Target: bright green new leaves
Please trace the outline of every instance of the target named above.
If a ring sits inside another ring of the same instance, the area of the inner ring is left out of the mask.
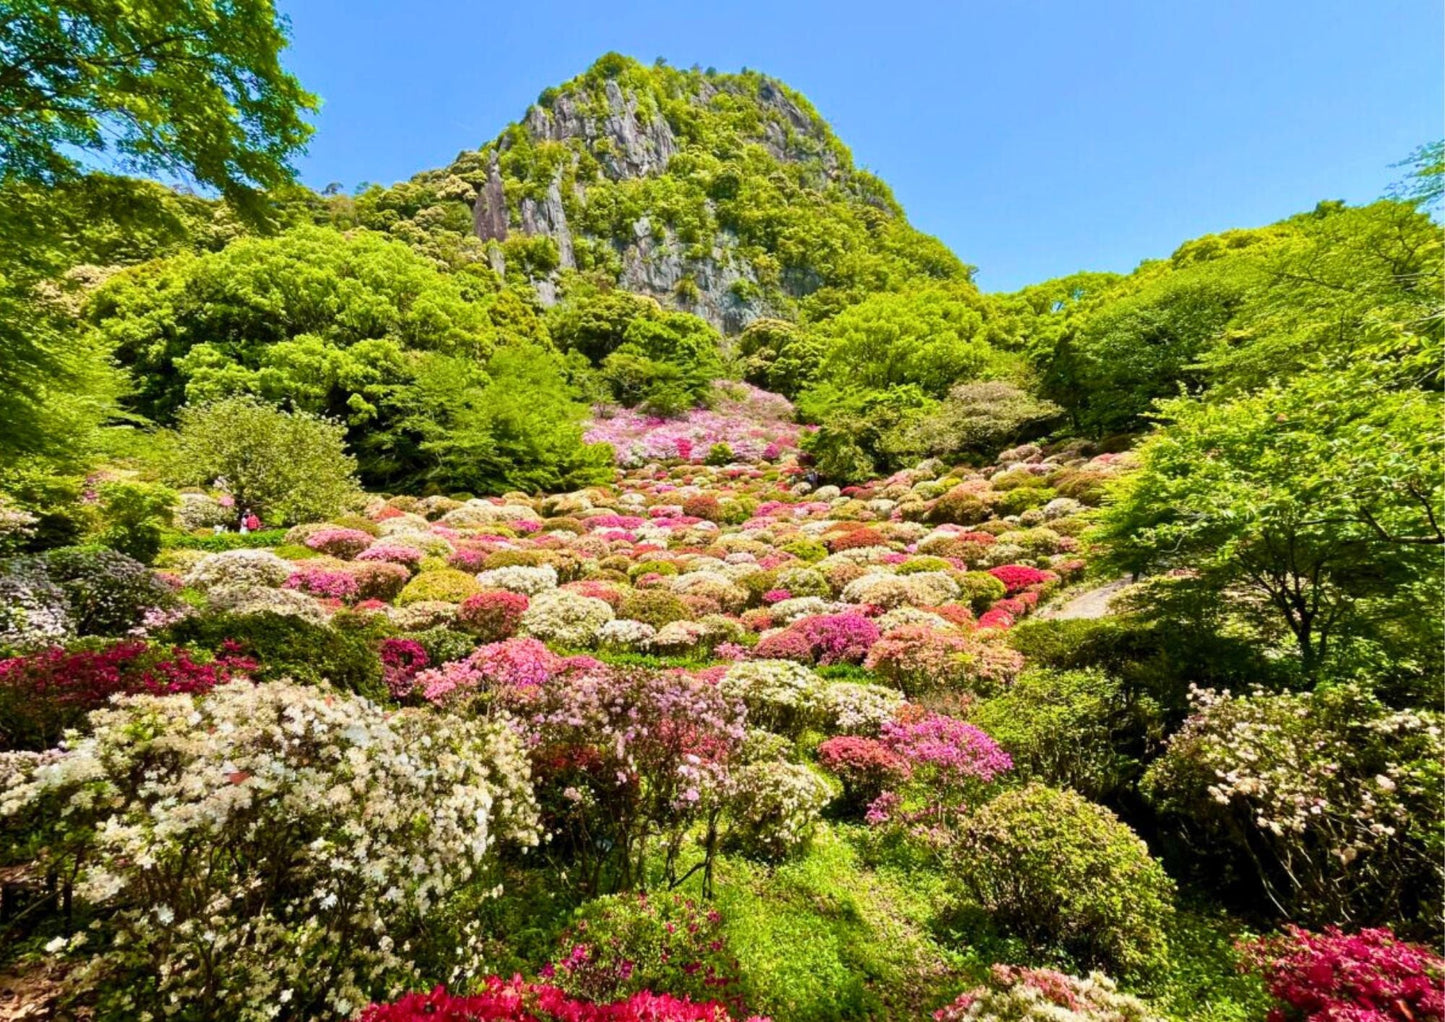
[[[1141,468],[1117,487],[1098,533],[1118,569],[1134,572],[1190,569],[1182,584],[1202,590],[1269,625],[1284,626],[1295,645],[1304,671],[1312,675],[1347,640],[1368,638],[1406,644],[1414,653],[1431,645],[1429,638],[1384,635],[1379,626],[1396,600],[1438,583],[1445,487],[1440,394],[1433,391],[1386,389],[1368,364],[1353,370],[1313,374],[1224,403],[1181,399],[1165,403],[1160,411],[1169,423],[1140,446]]]
[[[453,359],[482,369],[498,340],[488,314],[494,288],[487,272],[446,274],[402,244],[364,230],[347,235],[326,228],[301,228],[274,238],[245,238],[216,253],[145,265],[118,276],[98,292],[90,309],[98,334],[135,376],[134,409],[158,422],[168,423],[180,406],[242,393],[345,422],[369,479],[393,480],[418,467],[410,462],[419,437],[401,428],[415,405],[408,393],[431,359]]]
[[[49,182],[75,173],[74,151],[112,155],[144,172],[189,176],[243,202],[257,189],[270,188],[292,180],[291,158],[301,150],[312,129],[301,118],[318,104],[278,62],[278,53],[287,45],[287,26],[270,0],[234,0],[220,4],[199,0],[10,0],[0,21],[0,179]]]
[[[232,397],[215,403],[181,410],[176,459],[168,468],[172,481],[178,485],[211,485],[218,477],[223,479],[236,501],[238,514],[249,509],[271,525],[323,520],[342,512],[359,493],[354,460],[346,451],[343,428],[338,424],[300,412],[289,414],[250,397]]]

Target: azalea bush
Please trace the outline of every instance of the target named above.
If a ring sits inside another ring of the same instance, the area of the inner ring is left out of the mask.
[[[1087,977],[1076,977],[1048,969],[1032,969],[1006,965],[994,965],[987,983],[962,994],[953,1003],[933,1013],[934,1022],[1162,1022],[1161,1018],[1138,998],[1119,992],[1115,983],[1102,973],[1093,973]]]
[[[425,975],[458,977],[480,967],[476,930],[467,928],[465,906],[490,888],[486,878],[498,845],[533,846],[539,836],[521,748],[507,730],[414,712],[387,715],[363,700],[281,683],[233,682],[203,696],[130,696],[92,714],[89,735],[0,796],[0,820],[42,822],[51,836],[39,853],[42,867],[73,878],[74,900],[104,912],[95,949],[87,947],[74,978],[81,988],[98,990],[101,1016],[268,1019],[278,1013],[345,1020],[375,997],[398,993]],[[55,943],[81,950],[84,938]]]
[[[1263,975],[1271,995],[1280,1003],[1269,1015],[1270,1022],[1437,1022],[1445,1017],[1445,960],[1435,951],[1397,939],[1389,929],[1371,929],[1348,934],[1333,926],[1318,934],[1290,925],[1283,934],[1254,939],[1243,946],[1248,967]]]
[[[593,893],[609,893],[643,884],[654,866],[671,882],[678,878],[684,846],[696,843],[704,868],[716,850],[718,820],[728,785],[730,761],[743,737],[746,709],[711,683],[680,672],[601,668],[581,671],[564,685],[542,685],[527,723],[534,775],[545,826],[554,836],[550,850],[569,859],[578,883]]]
[[[1424,933],[1439,913],[1445,877],[1442,825],[1445,821],[1445,718],[1431,710],[1391,710],[1355,687],[1339,686],[1304,694],[1194,692],[1194,714],[1171,739],[1166,753],[1144,777],[1144,790],[1175,827],[1194,838],[1209,859],[1225,853],[1237,872],[1253,881],[1280,915],[1319,924],[1342,919],[1365,923],[1421,919]]]
[[[215,659],[197,658],[183,647],[156,647],[142,640],[127,640],[94,649],[66,649],[58,646],[29,655],[0,660],[0,748],[39,750],[57,745],[68,729],[82,725],[87,714],[118,694],[198,694],[236,678],[245,678],[258,667],[256,662],[240,655],[236,646],[225,647]]]
[[[678,893],[656,892],[611,895],[589,901],[577,910],[574,920],[561,937],[559,954],[542,971],[542,977],[573,996],[603,1003],[645,991],[702,1001],[722,1001],[739,1010],[737,962],[728,952],[722,918],[716,909]]]
[[[957,889],[964,901],[985,909],[992,924],[1036,949],[1061,948],[1082,968],[1101,968],[1120,976],[1137,976],[1156,972],[1168,963],[1168,928],[1173,916],[1174,884],[1137,835],[1107,810],[1075,794],[1033,783],[1002,794],[971,813],[950,853]]]
[[[597,1004],[572,998],[554,985],[523,982],[519,977],[506,981],[492,975],[477,985],[479,989],[468,996],[450,995],[441,986],[428,993],[412,993],[393,1003],[370,1005],[361,1015],[358,1022],[732,1022],[733,1016],[717,1002],[694,1002],[644,990],[617,1002]],[[747,1022],[768,1022],[757,1017]]]

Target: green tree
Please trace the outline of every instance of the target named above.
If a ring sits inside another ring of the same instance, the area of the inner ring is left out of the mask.
[[[358,494],[355,460],[346,451],[344,426],[303,412],[287,413],[252,397],[230,397],[205,405],[182,408],[179,417],[177,456],[169,471],[175,485],[208,485],[218,477],[224,479],[240,510],[251,509],[267,523],[286,524],[323,519],[341,513]]]
[[[1350,370],[1315,373],[1226,402],[1175,399],[1160,406],[1166,425],[1140,445],[1141,467],[1115,487],[1095,537],[1109,545],[1107,559],[1118,570],[1139,573],[1185,569],[1180,583],[1263,623],[1281,625],[1291,637],[1306,675],[1314,677],[1348,639],[1390,639],[1382,626],[1407,611],[1394,601],[1408,592],[1415,601],[1429,589],[1439,601],[1439,548],[1445,543],[1440,510],[1445,504],[1440,393],[1387,387],[1388,367],[1359,352]],[[1417,625],[1433,635],[1431,622],[1412,615]],[[1429,647],[1434,639],[1412,643],[1415,650]]]
[[[254,198],[254,191],[291,181],[290,159],[301,150],[312,130],[301,117],[318,104],[280,64],[277,56],[287,43],[287,25],[270,0],[237,0],[224,4],[187,0],[10,0],[0,24],[0,179],[51,182],[77,172],[75,153],[112,154],[141,171],[189,176],[241,202]]]

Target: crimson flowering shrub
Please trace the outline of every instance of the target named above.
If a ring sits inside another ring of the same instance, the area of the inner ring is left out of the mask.
[[[314,532],[307,536],[304,542],[307,547],[330,556],[348,560],[360,554],[373,544],[373,537],[368,533],[357,529],[339,528],[326,528]]]
[[[457,610],[457,626],[475,635],[486,643],[497,642],[514,636],[524,613],[528,609],[529,599],[525,595],[504,590],[489,590],[469,596]]]
[[[844,532],[830,536],[826,540],[827,545],[832,552],[836,553],[848,550],[878,546],[888,546],[887,541],[883,535],[875,529],[865,526],[859,526]]]
[[[781,633],[766,637],[759,643],[758,657],[772,657],[768,649],[775,648],[795,654],[777,657],[781,659],[796,659],[821,665],[846,664],[860,664],[881,635],[877,625],[862,613],[849,612],[841,614],[819,615],[797,619]],[[805,650],[805,656],[796,654]]]
[[[415,676],[429,664],[429,658],[422,644],[412,639],[386,638],[380,643],[379,654],[383,667],[383,681],[394,698],[402,699],[413,691]]]
[[[412,993],[391,1004],[373,1004],[362,1013],[357,1022],[732,1022],[732,1015],[721,1005],[714,1002],[698,1003],[644,990],[616,1003],[596,1004],[572,999],[556,986],[524,982],[519,976],[507,982],[494,975],[483,980],[478,991],[468,996],[450,995],[440,986],[428,994]],[[768,1022],[755,1016],[746,1022]]]
[[[0,660],[0,738],[4,748],[40,750],[57,745],[67,729],[79,726],[88,712],[102,706],[116,694],[146,694],[157,695],[202,693],[257,669],[258,663],[239,654],[238,646],[228,643],[214,660],[197,661],[182,647],[154,647],[141,640],[129,640],[96,649],[67,650],[57,646],[35,654]]]
[[[887,789],[907,780],[911,775],[911,767],[906,759],[880,740],[861,736],[838,736],[825,741],[818,746],[817,755],[820,764],[839,778],[844,788],[843,801],[846,808],[860,813]]]
[[[761,637],[752,653],[756,658],[771,660],[788,660],[803,664],[812,664],[814,660],[813,646],[808,637],[790,626]]]
[[[988,573],[1005,585],[1007,594],[1011,596],[1031,587],[1058,580],[1058,576],[1052,572],[1018,564],[1008,564],[989,569]]]
[[[1318,934],[1290,925],[1283,934],[1242,942],[1246,967],[1263,975],[1271,995],[1282,1004],[1270,1013],[1269,1022],[1439,1022],[1445,1018],[1445,958],[1427,948],[1398,940],[1389,929],[1370,929],[1348,934],[1333,926]]]
[[[676,893],[626,893],[594,899],[578,910],[576,921],[561,935],[561,951],[541,974],[569,994],[598,1003],[645,991],[726,1003],[733,1011],[742,1008],[736,992],[738,963],[727,951],[722,916],[714,909],[699,905],[695,900]]]
[[[1010,684],[1023,668],[1023,657],[1016,651],[1002,643],[977,634],[947,630],[924,624],[899,626],[884,634],[869,650],[863,665],[910,696],[937,689],[964,689],[982,694]]]
[[[649,855],[662,855],[662,873],[669,883],[675,880],[679,854],[699,823],[706,825],[701,840],[704,864],[710,863],[716,846],[716,828],[729,778],[729,761],[743,738],[746,712],[740,701],[727,698],[716,685],[683,672],[599,668],[578,671],[566,684],[541,686],[526,724],[538,797],[547,829],[553,834],[552,849],[573,859],[577,881],[594,894],[630,889],[648,876]]]
[[[362,563],[383,563],[399,565],[408,569],[414,569],[419,566],[425,555],[423,550],[408,544],[381,540],[356,555],[355,560]],[[463,565],[452,564],[453,567],[463,567]]]

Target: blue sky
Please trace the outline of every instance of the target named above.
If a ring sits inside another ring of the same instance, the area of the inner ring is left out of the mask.
[[[1368,202],[1402,173],[1388,165],[1445,130],[1444,16],[1440,0],[1312,0],[1308,2],[1159,0],[891,2],[644,2],[407,0],[279,0],[294,28],[286,63],[325,103],[300,175],[311,186],[398,181],[481,144],[520,116],[543,88],[574,76],[608,49],[680,66],[748,67],[775,75],[807,95],[865,167],[889,182],[916,226],[940,237],[978,271],[986,290],[1005,290],[1082,269],[1126,271],[1202,233],[1269,222],[1328,198]]]

